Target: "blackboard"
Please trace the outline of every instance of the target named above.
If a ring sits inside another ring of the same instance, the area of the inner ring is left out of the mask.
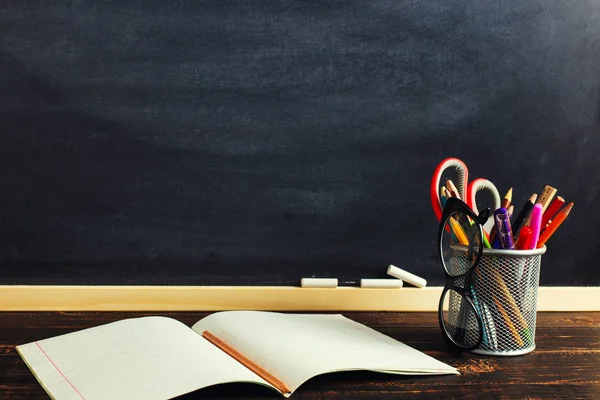
[[[576,208],[550,242],[542,261],[542,285],[600,285],[600,213],[600,3],[552,0],[284,1],[212,1],[4,2],[0,10],[0,283],[6,284],[296,285],[301,277],[316,276],[350,279],[384,277],[387,265],[395,264],[427,278],[432,286],[441,284],[443,275],[436,251],[437,222],[430,205],[428,189],[433,170],[441,160],[452,155],[466,161],[472,177],[486,177],[504,193],[512,185],[517,206],[549,183]]]

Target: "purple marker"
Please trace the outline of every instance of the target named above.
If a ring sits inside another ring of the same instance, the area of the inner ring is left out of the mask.
[[[498,208],[494,213],[494,219],[496,226],[497,234],[500,244],[503,249],[514,249],[514,241],[510,221],[510,217],[506,209],[507,208]]]

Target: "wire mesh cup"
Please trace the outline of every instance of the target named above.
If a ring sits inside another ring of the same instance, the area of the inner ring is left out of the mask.
[[[535,336],[539,280],[541,257],[546,252],[546,246],[532,250],[498,250],[484,248],[480,259],[474,273],[470,291],[472,302],[481,322],[481,329],[467,329],[467,332],[482,333],[480,345],[470,351],[474,353],[499,356],[514,356],[526,354],[535,349]],[[462,299],[454,292],[446,296],[443,307],[448,321],[458,321],[461,317],[461,307]],[[453,246],[449,262],[459,269],[470,262],[467,258],[465,246]],[[477,324],[476,318],[468,318],[468,325]]]

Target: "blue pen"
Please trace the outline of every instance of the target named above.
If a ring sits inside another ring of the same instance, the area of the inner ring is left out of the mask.
[[[511,226],[510,221],[510,217],[506,209],[507,208],[498,208],[494,213],[494,217],[497,233],[497,237],[499,242],[502,249],[514,249],[514,240]]]
[[[484,302],[480,303],[477,297],[475,288],[472,285],[471,289],[471,293],[473,300],[475,306],[480,315],[482,324],[483,332],[483,337],[482,342],[484,346],[490,348],[488,349],[497,350],[498,345],[495,324],[492,317],[489,309]]]

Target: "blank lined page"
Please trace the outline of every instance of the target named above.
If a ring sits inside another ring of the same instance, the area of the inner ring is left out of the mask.
[[[340,315],[286,314],[252,311],[232,311],[213,314],[196,323],[192,328],[200,333],[207,330],[220,338],[275,376],[282,380],[293,390],[312,377],[323,373],[346,370],[362,369],[390,373],[423,374],[459,374],[456,369],[374,330]]]
[[[166,317],[145,317],[124,320],[19,346],[17,349],[37,378],[51,396],[57,399],[112,399],[167,399],[204,387],[225,382],[253,382],[273,387],[225,354],[181,322]]]

